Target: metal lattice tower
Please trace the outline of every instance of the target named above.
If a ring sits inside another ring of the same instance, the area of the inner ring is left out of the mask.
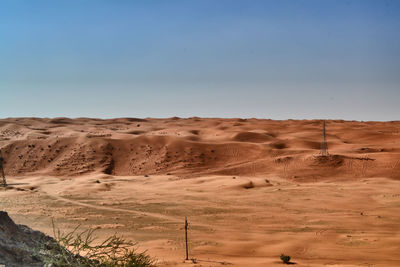
[[[2,183],[1,181],[0,186],[5,186],[3,187],[7,186],[7,184],[4,171],[3,164],[4,160],[1,153],[1,149],[0,152],[0,172],[2,179]]]
[[[321,155],[323,156],[327,156],[329,155],[328,151],[328,147],[326,139],[326,125],[325,121],[323,121],[323,125],[322,134],[323,136],[321,144]]]

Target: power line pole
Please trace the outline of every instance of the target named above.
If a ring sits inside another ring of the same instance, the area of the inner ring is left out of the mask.
[[[6,187],[7,185],[7,184],[4,171],[3,164],[4,160],[1,153],[1,149],[0,152],[0,170],[2,178],[2,182],[1,186]]]
[[[186,256],[185,260],[189,260],[188,255],[188,237],[187,233],[188,227],[187,217],[185,217],[185,236],[186,252]]]
[[[329,155],[328,151],[328,147],[326,139],[326,123],[327,122],[323,121],[322,137],[321,150],[321,155],[323,156],[327,156]]]

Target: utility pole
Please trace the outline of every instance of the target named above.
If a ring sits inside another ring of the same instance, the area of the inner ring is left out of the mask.
[[[326,123],[327,122],[323,121],[322,137],[321,150],[321,155],[323,156],[327,156],[329,155],[328,151],[328,147],[326,139]]]
[[[1,186],[6,187],[7,185],[7,184],[4,171],[3,164],[4,160],[2,156],[1,149],[0,152],[0,170],[2,178],[2,182]]]
[[[188,255],[188,237],[187,233],[188,227],[187,217],[185,217],[185,236],[186,252],[186,256],[185,260],[189,260]]]

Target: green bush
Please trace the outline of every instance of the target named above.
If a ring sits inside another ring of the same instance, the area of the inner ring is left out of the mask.
[[[281,253],[280,258],[283,262],[283,263],[288,264],[290,261],[291,257],[287,255],[283,254],[282,255]]]
[[[79,232],[77,227],[72,231],[68,233],[61,233],[59,229],[56,232],[53,224],[54,235],[56,242],[48,242],[44,244],[40,254],[45,266],[64,267],[68,266],[91,267],[111,267],[115,266],[124,267],[148,267],[155,266],[155,261],[144,252],[138,253],[135,249],[137,244],[127,241],[122,238],[115,235],[109,237],[101,243],[94,245],[95,238],[93,234],[95,230],[91,229]]]

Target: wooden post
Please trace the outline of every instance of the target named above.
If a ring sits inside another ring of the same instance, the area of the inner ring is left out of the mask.
[[[185,236],[186,252],[186,256],[185,260],[189,260],[188,255],[188,238],[187,234],[188,226],[187,217],[185,217]]]

